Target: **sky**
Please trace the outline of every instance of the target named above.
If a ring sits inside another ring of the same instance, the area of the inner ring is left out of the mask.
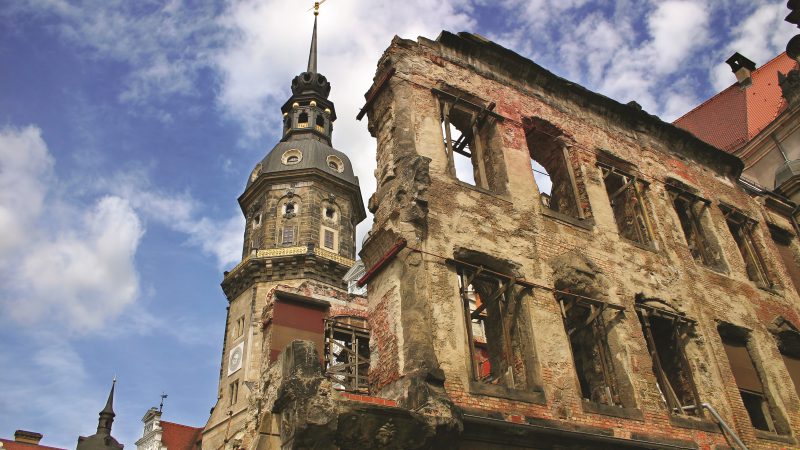
[[[216,398],[226,301],[219,286],[223,272],[240,260],[244,221],[236,200],[243,190],[250,171],[279,140],[282,104],[290,95],[290,80],[306,68],[312,21],[311,0],[13,0],[0,2],[0,390],[0,437],[11,439],[16,428],[41,432],[44,445],[73,449],[79,435],[93,435],[113,377],[117,376],[114,435],[131,450],[142,432],[141,417],[167,393],[162,419],[202,427]],[[441,30],[476,32],[529,58],[553,72],[621,102],[637,101],[649,112],[670,122],[735,81],[725,61],[735,50],[761,66],[779,53],[796,30],[784,21],[786,0],[329,0],[322,5],[319,26],[319,69],[332,83],[331,98],[338,108],[333,145],[351,157],[365,199],[374,191],[375,145],[364,122],[354,120],[375,73],[376,62],[394,36],[435,38]],[[358,242],[371,225],[371,216],[358,227]]]

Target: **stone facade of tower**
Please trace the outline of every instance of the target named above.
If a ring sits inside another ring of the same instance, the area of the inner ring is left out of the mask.
[[[284,348],[295,339],[311,340],[322,350],[327,319],[345,316],[349,322],[365,322],[366,308],[365,298],[348,294],[343,277],[355,262],[355,227],[366,217],[359,186],[347,155],[331,147],[331,136],[336,115],[333,103],[327,99],[332,85],[316,69],[316,21],[308,69],[292,81],[292,96],[282,108],[284,123],[281,140],[254,168],[239,202],[246,219],[242,261],[225,274],[222,287],[229,302],[221,362],[218,400],[205,427],[202,440],[203,448],[213,450],[269,446],[270,433],[263,431],[272,425],[268,413],[271,407],[269,393],[275,390],[270,373]]]

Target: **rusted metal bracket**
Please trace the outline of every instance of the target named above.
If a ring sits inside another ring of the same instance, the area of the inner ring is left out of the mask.
[[[396,69],[393,66],[381,79],[375,86],[373,90],[368,94],[365,105],[362,107],[356,117],[357,120],[360,121],[366,113],[368,108],[373,103],[377,96],[382,90],[386,85],[389,79],[396,73]]]
[[[407,245],[407,241],[404,239],[399,239],[394,245],[381,259],[366,272],[366,274],[359,279],[356,284],[359,287],[363,287],[371,279],[386,265]]]

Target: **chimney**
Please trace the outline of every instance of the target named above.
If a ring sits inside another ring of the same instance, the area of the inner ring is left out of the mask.
[[[756,64],[736,51],[726,62],[731,68],[737,79],[737,84],[741,87],[746,87],[751,85],[751,74],[756,68]]]
[[[14,438],[15,442],[38,445],[43,435],[39,433],[29,431],[21,430],[16,430],[14,434]]]

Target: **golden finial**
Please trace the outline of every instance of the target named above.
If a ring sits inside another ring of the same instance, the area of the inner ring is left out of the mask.
[[[314,5],[311,9],[310,7],[309,10],[313,9],[314,11],[314,15],[317,16],[318,16],[319,12],[319,8],[321,4],[325,2],[327,0],[319,0],[321,1],[316,1],[315,0]]]

